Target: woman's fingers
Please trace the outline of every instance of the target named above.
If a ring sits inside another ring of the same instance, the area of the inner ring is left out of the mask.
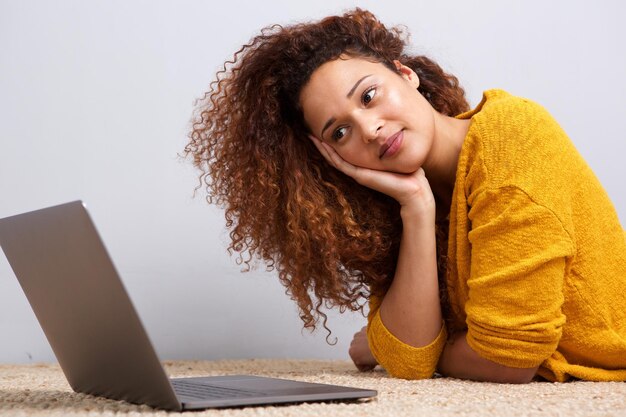
[[[353,165],[345,160],[329,145],[321,141],[312,135],[308,137],[312,140],[319,151],[329,164],[345,174],[351,177],[360,184],[388,195],[395,199],[402,205],[406,205],[416,197],[420,199],[433,200],[432,192],[425,176],[422,167],[412,174],[402,174],[386,171],[377,170],[365,168]]]
[[[329,163],[330,161],[327,151],[323,148],[322,143],[320,140],[315,137],[311,135],[308,135],[309,138],[314,144],[320,153]]]
[[[353,178],[354,180],[363,185],[381,192],[389,194],[390,189],[394,187],[397,183],[397,174],[369,169],[356,166],[346,161],[329,145],[312,135],[308,135],[319,151],[329,164],[345,174]]]
[[[356,166],[348,162],[344,159],[329,145],[323,142],[311,135],[308,136],[314,143],[320,152],[329,163],[338,170],[351,177],[361,184],[376,189],[376,184],[371,180],[376,178],[371,176],[379,175],[382,172]]]
[[[311,135],[308,136],[313,142],[320,152],[324,157],[332,166],[341,171],[347,175],[354,177],[355,171],[359,168],[351,164],[346,161],[330,146]]]
[[[377,364],[377,362],[371,353],[368,344],[366,332],[366,326],[360,332],[355,333],[348,352],[356,367],[361,371],[373,370]]]

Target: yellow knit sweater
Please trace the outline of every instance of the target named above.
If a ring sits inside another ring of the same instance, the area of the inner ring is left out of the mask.
[[[566,381],[572,377],[586,380],[609,381],[626,381],[626,237],[615,210],[604,189],[565,133],[544,108],[529,100],[513,96],[501,90],[488,90],[476,109],[456,117],[472,120],[460,154],[451,205],[448,250],[448,291],[455,323],[467,329],[467,343],[482,357],[509,367],[529,368],[539,365],[538,375],[552,381]],[[392,335],[381,321],[379,310],[381,297],[371,296],[367,339],[374,356],[391,375],[409,379],[431,378],[446,341],[446,329],[428,346],[417,348],[405,344]]]

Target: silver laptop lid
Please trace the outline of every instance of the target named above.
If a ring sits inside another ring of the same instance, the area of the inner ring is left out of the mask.
[[[181,406],[164,371],[110,258],[82,202],[76,201],[70,203],[0,219],[0,244],[26,295],[70,385],[75,391],[180,411]]]

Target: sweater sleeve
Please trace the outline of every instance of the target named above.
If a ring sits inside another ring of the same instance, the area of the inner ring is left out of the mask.
[[[447,337],[446,329],[443,325],[436,339],[427,346],[417,348],[402,342],[389,331],[381,320],[380,311],[381,298],[372,295],[369,302],[370,308],[367,331],[368,341],[371,352],[381,366],[392,376],[405,379],[425,379],[433,376],[440,356],[444,348]]]
[[[509,186],[496,189],[488,189],[481,192],[470,202],[469,218],[472,226],[468,237],[471,244],[471,272],[467,284],[469,297],[465,305],[468,345],[482,357],[505,366],[524,368],[538,366],[556,350],[565,320],[561,308],[564,301],[563,286],[567,258],[574,254],[574,246],[570,237],[555,214],[547,208],[535,202],[523,191],[516,187]]]

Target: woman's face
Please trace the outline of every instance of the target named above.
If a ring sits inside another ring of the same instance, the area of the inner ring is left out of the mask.
[[[431,148],[435,131],[434,120],[435,110],[417,90],[420,81],[411,69],[397,62],[400,75],[384,65],[359,58],[343,57],[324,64],[315,70],[300,94],[300,104],[303,110],[305,122],[314,136],[333,147],[342,158],[354,165],[373,169],[403,173],[412,173],[424,164]]]

